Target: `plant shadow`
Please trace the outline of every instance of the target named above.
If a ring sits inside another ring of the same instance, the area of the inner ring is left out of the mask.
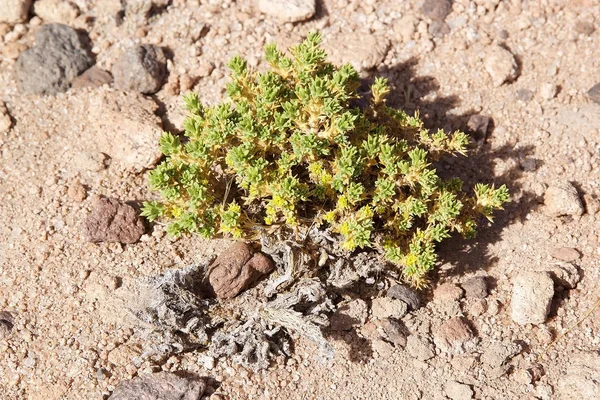
[[[509,225],[523,221],[528,213],[537,208],[542,201],[535,193],[524,190],[520,179],[528,172],[520,166],[522,160],[530,160],[539,167],[541,162],[532,158],[534,146],[515,146],[511,143],[493,147],[490,139],[493,135],[495,127],[492,119],[473,110],[469,110],[459,115],[450,112],[460,106],[460,99],[455,95],[434,95],[440,86],[436,78],[432,76],[419,76],[416,72],[418,59],[412,58],[395,66],[382,68],[372,71],[364,77],[359,90],[361,97],[359,106],[364,104],[369,95],[369,86],[376,77],[384,77],[388,79],[391,89],[387,104],[393,107],[402,109],[411,115],[418,112],[426,128],[434,130],[442,128],[447,132],[458,130],[470,135],[472,142],[468,157],[452,157],[444,159],[436,166],[441,178],[457,177],[463,180],[465,190],[472,195],[472,187],[477,183],[492,184],[496,186],[506,185],[511,193],[512,198],[503,211],[497,212],[492,225],[483,219],[479,225],[478,236],[474,239],[466,240],[456,234],[438,246],[439,262],[449,267],[442,272],[438,269],[430,278],[434,282],[446,277],[459,276],[481,270],[488,270],[498,259],[489,251],[489,247],[500,240],[502,232]],[[486,121],[482,129],[477,129],[474,125],[482,119]],[[497,168],[497,163],[502,163],[505,168]]]

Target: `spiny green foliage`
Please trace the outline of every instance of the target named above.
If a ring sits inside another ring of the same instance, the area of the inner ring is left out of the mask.
[[[328,226],[343,237],[342,247],[350,251],[360,248],[375,247],[383,250],[390,261],[401,269],[405,278],[415,286],[421,286],[436,261],[435,244],[446,238],[454,231],[471,238],[474,234],[479,214],[492,220],[492,211],[500,209],[509,198],[507,188],[477,184],[471,197],[463,191],[460,179],[442,180],[431,163],[446,154],[465,154],[468,138],[462,131],[447,135],[443,130],[429,132],[418,117],[387,106],[385,98],[390,89],[385,79],[377,78],[371,88],[372,96],[369,107],[363,110],[351,106],[349,101],[358,97],[359,76],[351,65],[335,66],[327,62],[325,53],[319,46],[321,36],[312,32],[305,41],[289,50],[291,56],[287,56],[271,44],[266,47],[266,60],[272,69],[262,74],[252,72],[242,58],[234,57],[229,64],[232,74],[227,90],[229,100],[213,107],[203,107],[195,93],[184,98],[189,115],[184,123],[186,141],[166,132],[160,140],[160,147],[167,159],[149,174],[150,186],[161,193],[163,201],[145,203],[143,213],[151,221],[158,218],[170,220],[168,231],[172,236],[191,231],[210,238],[221,233],[249,239],[255,233],[252,228],[258,225],[286,226],[297,229],[315,224]]]

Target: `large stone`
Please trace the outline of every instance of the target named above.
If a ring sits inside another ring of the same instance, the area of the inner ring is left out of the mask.
[[[39,94],[53,94],[67,90],[72,80],[92,65],[93,59],[84,47],[79,35],[75,30],[68,26],[60,24],[49,24],[41,27],[36,34],[36,45],[20,54],[15,65],[15,71],[17,84],[21,91]]]
[[[460,354],[473,351],[477,344],[477,338],[471,328],[462,317],[453,317],[443,323],[441,326],[434,330],[434,343],[441,351],[454,354]]]
[[[261,253],[254,253],[253,248],[242,242],[237,242],[222,253],[209,268],[208,276],[210,284],[217,298],[224,299],[233,298],[248,287],[259,278],[263,275],[270,273],[274,268],[273,261],[265,255]]]
[[[135,46],[126,50],[115,63],[112,68],[112,72],[115,88],[126,91],[133,91],[145,94],[151,94],[157,92],[161,87],[165,79],[166,73],[166,58],[162,49],[157,46],[144,44]]]
[[[484,65],[492,80],[494,86],[498,87],[502,85],[503,83],[512,81],[518,77],[518,67],[514,56],[510,51],[498,45],[493,45],[486,53],[484,61]]]
[[[137,242],[145,231],[146,228],[142,219],[134,208],[115,199],[103,197],[99,198],[84,224],[84,231],[89,240],[93,242],[116,242],[129,244]]]
[[[297,22],[309,19],[316,13],[316,0],[258,0],[258,6],[260,11],[264,14],[278,18],[281,22]]]
[[[421,304],[420,299],[418,295],[415,291],[408,287],[404,285],[400,284],[395,284],[389,288],[387,292],[387,296],[392,298],[401,300],[406,303],[409,309],[414,311],[420,308]]]
[[[554,294],[554,283],[549,272],[523,272],[516,276],[513,282],[513,289],[511,307],[511,317],[513,321],[521,325],[530,324],[542,324],[546,321]]]
[[[157,144],[162,132],[162,121],[155,113],[158,108],[157,104],[152,100],[135,93],[128,93],[103,88],[93,93],[83,92],[73,100],[83,101],[87,109],[88,122],[82,136],[85,141],[89,143],[88,148],[107,154],[123,168],[130,171],[139,172],[152,167],[158,162],[162,155]]]
[[[132,379],[121,382],[115,389],[109,399],[116,400],[200,400],[207,387],[206,382],[201,379],[193,379],[189,377],[182,377],[169,372],[160,372],[152,374],[138,376]]]
[[[571,182],[567,181],[562,181],[549,186],[544,195],[545,213],[551,217],[568,216],[581,216],[584,212],[584,207],[578,192]]]
[[[378,36],[375,36],[367,32],[342,33],[329,40],[324,42],[323,46],[329,55],[332,62],[339,65],[347,63],[351,64],[359,71],[369,70],[375,68],[381,64],[385,58],[389,49],[390,45],[388,40]]]
[[[0,22],[4,22],[10,24],[15,24],[26,21],[32,2],[32,0],[2,0],[0,3]]]

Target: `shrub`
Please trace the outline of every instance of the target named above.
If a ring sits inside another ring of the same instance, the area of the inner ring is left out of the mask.
[[[191,232],[207,237],[222,235],[250,239],[256,236],[256,227],[293,228],[297,232],[314,224],[327,227],[341,235],[341,246],[350,252],[358,248],[376,248],[384,252],[388,260],[402,271],[404,278],[416,287],[422,286],[437,260],[435,245],[456,231],[466,237],[474,236],[480,215],[492,221],[492,213],[509,200],[508,188],[477,184],[470,195],[462,190],[463,183],[458,178],[442,180],[432,164],[445,155],[465,155],[469,139],[463,132],[428,131],[419,117],[385,105],[389,88],[386,79],[376,78],[371,87],[370,105],[362,110],[352,105],[352,100],[358,98],[359,76],[350,63],[339,67],[327,62],[325,52],[319,47],[320,35],[312,32],[305,41],[289,50],[289,57],[271,44],[266,47],[265,58],[271,69],[261,74],[250,70],[243,58],[235,57],[230,61],[231,79],[227,86],[228,100],[213,107],[203,107],[195,93],[185,96],[185,106],[189,114],[184,123],[185,139],[165,132],[160,139],[160,148],[167,158],[149,173],[150,187],[162,194],[162,201],[145,202],[142,214],[152,221],[159,218],[169,220],[168,233],[175,236]]]

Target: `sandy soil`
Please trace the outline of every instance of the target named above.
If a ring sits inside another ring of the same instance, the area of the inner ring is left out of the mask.
[[[152,43],[169,48],[169,78],[163,89],[151,98],[166,129],[177,129],[183,119],[177,80],[198,79],[193,88],[207,104],[221,100],[224,90],[227,59],[239,53],[260,69],[263,45],[273,40],[285,46],[300,40],[309,30],[320,29],[326,43],[346,43],[351,49],[332,56],[367,65],[375,60],[377,67],[361,72],[366,79],[387,75],[396,88],[392,103],[412,111],[420,110],[428,126],[465,130],[471,114],[490,116],[493,125],[467,159],[454,159],[447,167],[470,182],[481,181],[508,184],[514,199],[493,225],[472,242],[451,241],[440,248],[442,263],[436,283],[461,282],[473,275],[487,275],[495,283],[483,305],[468,299],[445,302],[432,301],[405,319],[412,333],[427,337],[452,315],[464,315],[476,330],[477,348],[456,356],[439,351],[425,362],[383,340],[369,338],[367,328],[333,339],[337,352],[333,365],[324,365],[313,359],[314,345],[299,339],[294,357],[257,374],[223,361],[207,366],[200,353],[194,352],[137,368],[132,361],[143,345],[132,328],[102,313],[102,305],[123,280],[155,274],[168,268],[186,266],[225,248],[227,240],[204,241],[192,236],[175,241],[166,238],[163,227],[155,226],[136,245],[89,244],[82,235],[82,224],[96,196],[109,195],[128,202],[151,198],[144,173],[132,172],[115,158],[105,170],[93,171],[75,162],[76,154],[97,149],[98,133],[88,115],[84,100],[112,90],[106,87],[79,90],[48,97],[19,94],[14,78],[14,51],[30,47],[41,20],[37,17],[0,39],[0,93],[14,124],[0,139],[0,310],[15,314],[13,330],[0,338],[0,399],[105,399],[120,381],[148,371],[185,371],[212,378],[218,395],[232,399],[430,399],[459,398],[448,385],[454,381],[471,386],[476,399],[580,398],[597,393],[591,381],[577,385],[579,357],[591,357],[600,347],[600,309],[560,341],[537,362],[537,357],[552,340],[581,318],[600,296],[600,230],[597,198],[600,194],[600,105],[592,102],[585,92],[600,80],[600,8],[595,1],[542,1],[456,0],[445,22],[450,32],[441,37],[421,10],[421,1],[319,0],[316,15],[305,23],[285,23],[261,14],[251,0],[173,1],[147,16],[131,13],[121,20],[115,18],[111,1],[75,0],[81,15],[66,22],[88,32],[98,67],[109,70],[118,55],[132,43]],[[510,319],[511,280],[519,271],[535,270],[553,262],[549,252],[562,246],[578,249],[583,277],[575,289],[557,292],[547,324],[519,326]],[[551,217],[545,211],[544,194],[549,184],[571,180],[586,203],[586,213],[573,217]],[[516,79],[496,87],[484,63],[499,43],[512,53],[518,65]],[[518,341],[524,349],[510,361],[510,372],[498,376],[490,371],[480,355],[494,343],[507,344]],[[378,54],[372,55],[370,43],[389,43]],[[87,196],[82,201],[73,187],[83,183]],[[557,95],[546,95],[550,85],[557,85]],[[576,390],[563,380],[572,377]],[[599,28],[589,33],[582,24]],[[423,295],[432,300],[431,290]]]

